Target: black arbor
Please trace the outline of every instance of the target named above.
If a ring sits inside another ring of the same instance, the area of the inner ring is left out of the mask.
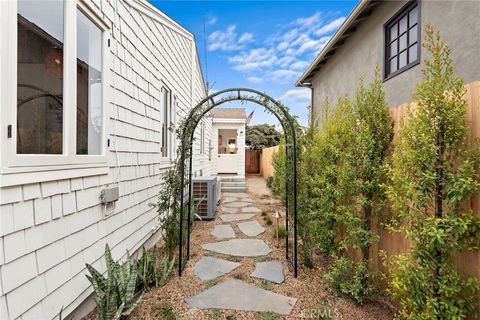
[[[192,165],[192,150],[195,129],[200,121],[211,109],[224,103],[237,100],[253,102],[262,106],[275,116],[282,126],[285,138],[286,170],[286,195],[285,199],[286,205],[286,256],[293,269],[295,278],[297,274],[297,170],[296,165],[297,155],[296,132],[296,123],[286,107],[271,97],[254,89],[242,88],[232,88],[216,92],[203,99],[191,111],[179,131],[181,143],[179,150],[180,154],[178,166],[180,173],[180,184],[179,197],[180,201],[179,216],[179,273],[180,277],[188,261],[190,252],[190,233],[193,220],[192,213]]]

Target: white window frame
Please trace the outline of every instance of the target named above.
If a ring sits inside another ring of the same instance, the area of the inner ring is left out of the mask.
[[[200,154],[205,155],[205,124],[202,120],[201,124],[200,139]]]
[[[1,112],[0,123],[1,127],[0,136],[0,186],[4,186],[71,178],[76,177],[108,173],[107,154],[107,120],[110,116],[109,104],[110,98],[109,86],[110,80],[109,68],[110,62],[110,52],[108,46],[109,28],[106,22],[100,17],[82,0],[75,1],[64,0],[64,70],[63,93],[63,143],[61,155],[43,154],[16,154],[17,144],[17,105],[16,101],[17,89],[17,1],[0,1],[0,108]],[[77,9],[82,11],[102,32],[102,110],[103,114],[102,139],[102,155],[76,155],[76,116],[77,110],[76,95],[77,75],[76,71],[77,65],[76,35],[77,29]],[[7,135],[7,127],[11,125],[11,139]]]
[[[160,93],[160,124],[161,130],[160,153],[161,161],[165,163],[166,162],[172,162],[172,146],[173,142],[172,135],[170,129],[173,123],[172,119],[173,103],[172,101],[174,97],[171,90],[166,84],[162,82]],[[165,155],[163,148],[165,147],[163,144],[165,138],[166,145],[166,151]],[[166,90],[167,104],[165,108],[165,92]],[[165,116],[165,109],[167,110],[167,114]]]

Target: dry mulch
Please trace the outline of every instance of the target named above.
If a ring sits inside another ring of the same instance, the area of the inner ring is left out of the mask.
[[[214,226],[223,222],[218,218],[213,221],[196,221],[191,236],[191,258],[182,276],[178,276],[177,270],[165,287],[152,289],[144,295],[142,300],[128,319],[162,320],[175,319],[328,319],[393,319],[393,313],[386,307],[378,303],[372,302],[359,306],[343,295],[328,291],[322,277],[325,271],[320,261],[314,269],[304,269],[299,262],[299,275],[296,279],[285,258],[285,241],[281,238],[279,248],[273,235],[273,225],[267,227],[264,217],[260,214],[256,215],[258,221],[267,231],[255,238],[263,240],[271,247],[272,251],[267,258],[240,258],[211,253],[202,249],[200,245],[205,243],[218,241],[210,233]],[[283,317],[272,314],[226,310],[191,310],[183,299],[197,294],[210,287],[231,278],[235,278],[283,295],[298,298],[297,302],[290,316]],[[193,267],[203,254],[238,262],[242,265],[228,274],[213,280],[203,282],[193,274]],[[276,209],[283,214],[284,209],[281,203],[266,187],[264,179],[258,176],[248,176],[247,181],[247,187],[254,206],[268,213],[274,222],[273,213]],[[285,274],[285,282],[281,284],[275,284],[250,277],[255,267],[256,261],[279,260],[284,264]],[[236,226],[237,222],[230,223],[236,231],[236,238],[249,238],[242,234]],[[222,210],[221,206],[218,212]]]

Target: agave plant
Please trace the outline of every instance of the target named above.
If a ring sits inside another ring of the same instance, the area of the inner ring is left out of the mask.
[[[98,311],[98,317],[103,320],[116,320],[129,315],[141,299],[142,296],[135,297],[135,293],[137,277],[137,264],[130,261],[130,257],[127,251],[127,259],[123,264],[113,261],[108,243],[105,248],[105,260],[107,269],[107,273],[106,277],[96,270],[95,268],[88,264],[86,266],[91,275],[86,275],[93,287],[95,292]]]
[[[156,250],[146,250],[144,247],[142,255],[138,261],[138,276],[137,287],[141,290],[147,288],[155,283],[155,277],[156,267],[155,267],[157,256]]]
[[[158,267],[155,272],[155,284],[157,287],[161,287],[165,285],[166,284],[175,264],[176,257],[175,256],[169,261],[166,256],[162,259]]]
[[[166,284],[175,264],[175,255],[170,262],[166,256],[159,263],[157,268],[156,266],[157,258],[157,254],[155,250],[147,250],[143,247],[143,252],[141,257],[138,261],[138,281],[137,283],[141,290],[149,287],[153,285],[157,287],[163,286]]]

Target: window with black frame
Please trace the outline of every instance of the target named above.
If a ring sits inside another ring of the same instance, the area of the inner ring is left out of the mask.
[[[402,72],[419,63],[420,59],[420,13],[418,1],[411,1],[385,24],[385,53],[384,78],[388,79]]]

